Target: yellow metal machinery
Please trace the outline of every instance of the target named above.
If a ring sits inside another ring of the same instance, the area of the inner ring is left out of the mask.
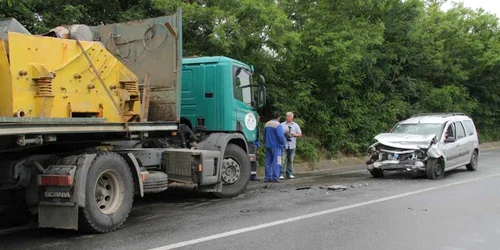
[[[107,122],[131,122],[140,121],[141,115],[140,95],[137,76],[112,55],[100,42],[90,42],[31,35],[9,32],[8,39],[0,42],[0,116],[7,117],[75,118],[105,118]]]

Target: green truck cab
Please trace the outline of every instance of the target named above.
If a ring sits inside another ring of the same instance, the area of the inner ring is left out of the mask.
[[[211,57],[186,58],[182,60],[182,81],[181,104],[181,123],[185,124],[192,129],[198,126],[204,126],[207,131],[214,132],[235,132],[242,133],[250,145],[258,139],[258,115],[256,110],[265,104],[265,96],[264,77],[258,76],[258,84],[253,84],[253,67],[241,62],[227,57],[218,56]]]

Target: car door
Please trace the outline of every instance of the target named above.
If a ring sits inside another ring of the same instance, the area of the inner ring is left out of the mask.
[[[470,148],[470,143],[467,137],[465,129],[462,123],[462,122],[459,121],[454,123],[455,124],[456,134],[456,142],[458,145],[459,153],[460,155],[457,162],[458,165],[464,165],[469,162],[469,155],[471,151]]]
[[[448,123],[448,124],[443,135],[442,140],[444,143],[444,155],[446,159],[445,169],[446,168],[451,168],[456,166],[460,156],[460,154],[458,142],[454,141],[451,141],[447,142],[446,139],[451,137],[456,138],[456,131],[455,124],[453,123]],[[448,136],[445,135],[448,134]]]

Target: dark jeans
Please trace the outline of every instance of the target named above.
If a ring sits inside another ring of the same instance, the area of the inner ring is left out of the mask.
[[[293,149],[283,149],[283,164],[281,167],[281,175],[285,176],[285,168],[286,170],[286,176],[288,177],[291,175],[293,175],[293,162],[295,154],[295,148]]]

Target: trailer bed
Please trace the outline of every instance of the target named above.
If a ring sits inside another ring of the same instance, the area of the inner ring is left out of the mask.
[[[179,129],[178,123],[174,122],[139,122],[124,124],[126,123],[108,123],[105,119],[97,118],[32,118],[0,117],[0,151],[15,149],[20,147],[35,146],[50,143],[79,143],[89,141],[106,141],[127,140],[164,137]]]

